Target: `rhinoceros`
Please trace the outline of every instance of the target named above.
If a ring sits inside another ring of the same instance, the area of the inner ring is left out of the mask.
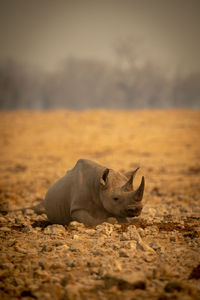
[[[51,223],[66,225],[73,221],[77,221],[89,225],[96,225],[105,221],[110,217],[114,217],[121,223],[126,221],[126,217],[134,217],[140,215],[142,208],[142,202],[145,181],[143,176],[139,187],[135,191],[133,188],[133,180],[138,168],[136,170],[123,174],[103,166],[93,161],[86,159],[79,159],[73,169],[66,172],[66,174],[52,185],[47,192],[44,200],[37,206],[31,207],[38,213],[43,205],[48,218]]]

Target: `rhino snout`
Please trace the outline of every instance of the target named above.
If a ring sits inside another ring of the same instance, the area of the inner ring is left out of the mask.
[[[141,212],[143,207],[142,205],[139,205],[135,207],[133,206],[129,206],[128,209],[127,208],[125,212],[128,218],[129,217],[139,216]]]

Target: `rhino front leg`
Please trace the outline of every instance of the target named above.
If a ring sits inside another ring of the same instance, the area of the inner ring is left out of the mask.
[[[84,223],[86,225],[93,226],[91,225],[95,226],[105,221],[106,220],[102,220],[95,218],[89,214],[89,212],[85,210],[76,210],[72,212],[71,215],[72,220],[75,221],[82,223]]]
[[[123,223],[128,223],[128,220],[124,217],[116,217],[116,218],[119,224],[120,222],[120,224]]]

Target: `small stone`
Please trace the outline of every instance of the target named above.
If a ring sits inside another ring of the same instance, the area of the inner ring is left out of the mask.
[[[26,209],[26,215],[31,215],[35,214],[34,210],[32,209]]]
[[[145,233],[144,229],[140,228],[137,229],[138,232],[141,237],[145,237]]]
[[[134,272],[134,273],[128,275],[122,274],[124,275],[118,274],[111,274],[109,273],[107,274],[103,277],[106,289],[109,289],[114,286],[117,286],[119,290],[132,290],[139,289],[143,290],[146,289],[146,282],[143,273],[138,272]]]
[[[65,227],[63,225],[55,224],[54,225],[50,225],[45,228],[44,230],[44,234],[51,235],[64,235],[66,232]]]
[[[108,236],[109,234],[110,236],[113,231],[114,226],[115,225],[104,222],[103,224],[99,225],[96,226],[96,229],[97,233],[101,233],[106,235]]]
[[[15,245],[16,243],[16,239],[11,239],[9,240],[7,245],[9,246],[7,247],[11,247]]]
[[[124,243],[120,246],[123,248],[132,249],[132,250],[136,250],[137,243],[135,242],[137,241],[127,241],[123,242]]]
[[[52,245],[57,247],[60,246],[65,245],[65,241],[63,240],[53,240],[51,244]]]
[[[115,273],[116,272],[122,271],[122,267],[120,261],[118,260],[114,260],[112,259],[109,261],[109,265]]]
[[[5,232],[10,232],[12,230],[8,227],[0,227],[0,231]]]
[[[96,234],[96,230],[92,229],[87,229],[86,228],[85,233],[91,236],[95,235]]]
[[[43,245],[42,250],[40,251],[45,252],[50,252],[54,250],[56,250],[54,249],[56,248],[51,245]]]
[[[63,287],[69,284],[69,283],[73,283],[74,282],[74,278],[72,274],[68,273],[67,275],[62,278],[60,282]]]
[[[104,236],[100,236],[100,237],[94,240],[92,245],[93,247],[97,246],[100,247],[104,245],[105,244],[105,240]]]
[[[17,245],[16,247],[15,245],[15,250],[20,253],[25,254],[29,253],[27,252],[28,251],[22,248]]]
[[[82,286],[79,284],[69,284],[65,287],[65,291],[64,294],[63,299],[72,300],[81,300],[82,298],[80,294],[80,293]]]
[[[68,249],[73,252],[78,252],[83,251],[84,248],[82,243],[78,241],[74,241],[70,248]]]
[[[156,252],[149,246],[141,240],[141,242],[140,240],[137,244],[137,248],[145,252],[149,252],[154,253]]]
[[[149,208],[148,211],[148,215],[151,215],[149,216],[154,217],[156,214],[156,209],[152,208]]]
[[[7,222],[6,218],[2,217],[0,217],[0,223],[2,224]]]
[[[69,228],[77,229],[81,228],[85,228],[85,225],[82,223],[80,223],[76,221],[72,221],[69,225]]]
[[[122,257],[129,257],[129,253],[124,249],[120,249],[119,252],[119,256]]]
[[[56,249],[56,250],[60,251],[64,253],[67,253],[69,251],[69,247],[66,245],[59,245],[61,246],[57,246]]]
[[[109,217],[107,220],[108,223],[113,224],[117,224],[117,222],[118,222],[116,218],[112,217]]]
[[[153,240],[149,245],[150,245],[150,247],[157,251],[157,250],[161,250],[161,246],[157,240]]]
[[[10,270],[6,269],[1,270],[0,268],[0,280],[1,280],[9,276],[9,271]]]
[[[97,248],[97,249],[92,250],[92,253],[96,256],[104,256],[104,252],[101,248]]]
[[[79,240],[81,238],[77,235],[74,235],[71,237],[75,240]]]
[[[122,241],[126,241],[130,239],[127,233],[125,232],[124,231],[121,235],[120,240]]]
[[[66,267],[66,265],[60,262],[55,262],[57,263],[54,263],[51,265],[50,266],[51,269],[65,269]]]
[[[155,257],[153,254],[154,253],[148,252],[146,253],[144,253],[143,257],[144,261],[149,262],[150,262],[154,261]]]
[[[164,288],[166,292],[171,293],[175,291],[180,292],[183,290],[183,287],[181,283],[179,282],[173,281],[175,282],[170,282],[166,284],[165,288]]]
[[[114,224],[114,229],[118,229],[116,230],[121,229],[121,225],[119,224]]]
[[[9,223],[14,224],[15,224],[15,218],[13,217],[8,217],[7,219]]]
[[[170,239],[171,242],[176,242],[177,240],[176,236],[171,236]]]
[[[112,246],[111,246],[113,250],[117,250],[122,246],[118,243],[112,243]]]

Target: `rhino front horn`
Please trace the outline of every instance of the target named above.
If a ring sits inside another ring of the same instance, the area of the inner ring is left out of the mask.
[[[137,171],[138,171],[139,167],[137,169],[131,172],[129,172],[124,175],[129,176],[130,176],[129,180],[124,184],[126,185],[123,185],[121,189],[124,191],[131,191],[133,188],[133,180]]]
[[[143,175],[140,185],[137,190],[131,193],[133,198],[134,198],[134,200],[139,202],[140,201],[141,201],[143,197],[145,182],[144,177]]]

